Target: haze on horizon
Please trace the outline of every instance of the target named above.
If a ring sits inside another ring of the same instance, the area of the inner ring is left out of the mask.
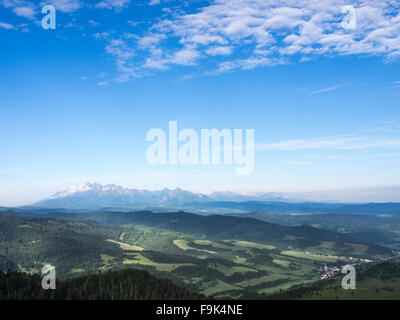
[[[323,190],[315,191],[293,192],[266,191],[260,190],[256,191],[234,190],[223,189],[219,190],[186,190],[178,187],[174,188],[166,188],[147,189],[122,186],[114,184],[108,184],[87,183],[79,185],[71,186],[64,189],[53,190],[52,192],[40,197],[37,197],[25,202],[5,203],[0,203],[0,207],[15,206],[22,206],[35,204],[37,202],[57,196],[60,193],[74,193],[88,190],[93,184],[105,189],[112,187],[133,190],[140,190],[153,192],[165,190],[170,191],[178,191],[178,190],[191,192],[195,194],[201,194],[212,197],[217,195],[223,198],[225,194],[228,198],[235,195],[241,195],[248,199],[242,201],[247,201],[254,200],[258,201],[307,202],[307,201],[316,202],[349,203],[372,203],[399,202],[400,194],[400,186],[369,188],[348,189],[338,190]],[[259,196],[266,196],[270,200],[255,200]]]

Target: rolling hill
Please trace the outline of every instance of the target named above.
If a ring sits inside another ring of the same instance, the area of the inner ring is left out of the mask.
[[[102,212],[86,213],[57,213],[46,215],[22,214],[3,210],[0,214],[0,269],[20,271],[38,275],[43,265],[50,264],[57,268],[57,279],[63,280],[110,270],[133,269],[145,270],[157,278],[170,279],[177,285],[198,293],[218,298],[243,298],[273,293],[297,284],[319,280],[321,267],[328,263],[341,265],[351,257],[367,258],[376,260],[392,255],[390,250],[380,246],[352,241],[351,236],[306,226],[295,227],[281,226],[252,219],[218,216],[207,217],[180,212],[170,213],[135,212],[131,213]]]
[[[233,214],[233,216],[251,218],[267,222],[288,226],[292,226],[309,225],[321,229],[329,230],[342,233],[355,233],[359,235],[366,232],[370,240],[375,243],[381,243],[390,244],[395,247],[399,244],[400,236],[400,219],[396,218],[369,215],[353,214],[323,214],[301,215],[285,215],[269,214],[261,212],[249,212],[251,213]]]
[[[50,214],[51,217],[61,217],[84,221],[91,221],[109,225],[141,225],[159,228],[192,235],[209,239],[233,239],[249,241],[272,244],[284,248],[304,248],[313,246],[317,246],[323,241],[344,242],[360,243],[369,245],[369,252],[372,254],[390,254],[391,250],[386,248],[376,246],[370,241],[373,235],[376,239],[376,234],[367,232],[357,233],[349,233],[345,234],[332,231],[319,229],[308,225],[293,226],[286,226],[274,224],[250,218],[246,218],[218,215],[204,216],[183,212],[157,213],[146,211],[139,211],[135,212],[100,212],[78,213],[60,213]]]

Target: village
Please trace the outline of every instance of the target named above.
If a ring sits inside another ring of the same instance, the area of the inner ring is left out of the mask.
[[[380,259],[373,260],[368,258],[363,258],[349,257],[346,259],[351,261],[347,264],[352,266],[356,268],[363,265],[382,262],[391,260],[400,257],[400,251],[393,251],[393,256]],[[339,266],[328,266],[326,265],[320,268],[321,273],[321,279],[329,279],[337,275],[342,273],[342,270],[345,265]]]

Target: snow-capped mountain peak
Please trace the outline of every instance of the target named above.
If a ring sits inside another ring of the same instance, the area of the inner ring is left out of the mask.
[[[180,188],[172,189],[165,188],[157,191],[124,188],[115,184],[102,185],[97,183],[88,183],[71,187],[65,190],[58,192],[43,200],[34,204],[32,206],[50,208],[72,208],[87,209],[110,208],[127,208],[132,209],[136,208],[161,207],[177,208],[187,204],[196,203],[201,203],[215,201],[233,201],[237,202],[248,201],[280,201],[284,199],[280,194],[272,193],[242,194],[231,192],[215,192],[208,195],[187,191]]]
[[[56,193],[47,198],[46,200],[57,199],[66,197],[71,196],[75,194],[86,193],[90,193],[97,192],[95,193],[113,192],[118,192],[122,194],[125,191],[130,190],[116,185],[115,184],[103,185],[96,183],[87,183],[85,184],[80,185],[76,186],[73,186],[65,190]]]
[[[54,194],[44,200],[33,205],[37,206],[58,208],[63,207],[97,208],[102,207],[126,207],[165,206],[169,205],[173,206],[191,202],[197,202],[211,200],[206,195],[194,193],[178,188],[172,190],[165,188],[161,190],[157,191],[142,190],[125,188],[114,184],[103,185],[96,183],[87,183],[82,185],[72,187]]]

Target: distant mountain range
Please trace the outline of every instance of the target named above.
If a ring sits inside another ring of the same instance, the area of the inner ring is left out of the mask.
[[[104,185],[96,183],[88,183],[84,185],[77,186],[58,192],[47,198],[32,205],[33,207],[50,208],[71,208],[88,209],[111,208],[175,207],[181,207],[187,204],[194,203],[201,203],[217,201],[272,201],[285,200],[281,195],[274,193],[263,193],[252,195],[246,195],[229,192],[217,192],[207,195],[183,190],[179,188],[172,190],[165,188],[158,191],[154,191],[125,188],[114,184]]]
[[[133,189],[125,188],[114,184],[104,185],[96,183],[89,183],[58,192],[47,198],[32,205],[21,208],[13,208],[17,210],[30,210],[36,213],[43,213],[69,210],[74,211],[91,211],[95,210],[106,211],[121,211],[144,210],[163,212],[182,210],[204,215],[217,214],[239,214],[253,212],[260,212],[278,214],[288,214],[292,215],[301,214],[363,214],[396,217],[400,217],[400,203],[364,203],[360,204],[315,202],[307,202],[292,198],[288,198],[278,193],[260,193],[249,195],[230,192],[215,192],[208,195],[183,190],[179,188],[172,190],[166,188],[156,191]]]
[[[84,185],[70,188],[64,191],[58,192],[44,200],[37,202],[33,206],[46,208],[68,208],[93,209],[107,207],[130,208],[134,208],[151,206],[156,207],[162,207],[180,205],[190,202],[199,202],[212,201],[206,195],[194,193],[180,189],[170,190],[166,188],[159,191],[142,190],[125,188],[114,184],[107,185],[103,185],[95,183],[88,183]]]
[[[347,203],[334,203],[312,202],[299,202],[265,201],[246,201],[242,202],[224,201],[213,201],[209,202],[192,204],[190,209],[201,208],[204,212],[229,213],[235,214],[240,213],[258,212],[291,215],[320,214],[360,214],[375,215],[383,217],[400,217],[400,203],[396,202],[351,204]]]

